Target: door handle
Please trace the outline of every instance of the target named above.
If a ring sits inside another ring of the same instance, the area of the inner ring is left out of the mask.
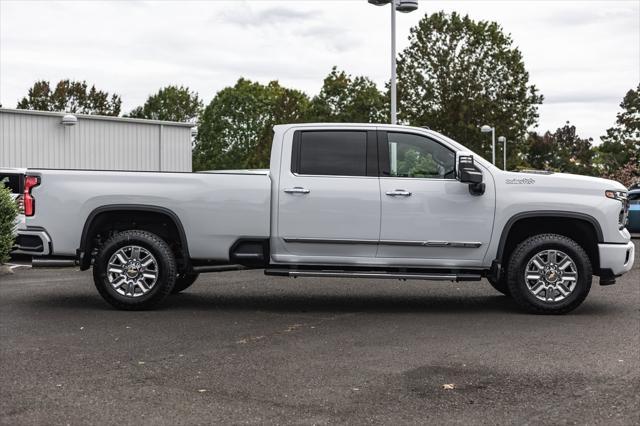
[[[397,190],[386,192],[386,195],[391,196],[410,196],[413,194],[410,192],[405,190],[399,189],[395,189]]]
[[[310,190],[305,188],[299,187],[293,187],[295,188],[290,188],[284,189],[285,194],[286,193],[293,194],[306,194],[310,193]]]

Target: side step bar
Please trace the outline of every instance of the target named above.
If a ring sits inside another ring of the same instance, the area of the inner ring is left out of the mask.
[[[265,269],[265,275],[293,277],[331,277],[354,278],[369,278],[392,279],[409,280],[407,279],[426,280],[459,281],[475,281],[481,279],[481,275],[466,273],[462,274],[452,273],[442,273],[398,272],[374,271],[352,271],[330,270],[304,270],[282,269]]]

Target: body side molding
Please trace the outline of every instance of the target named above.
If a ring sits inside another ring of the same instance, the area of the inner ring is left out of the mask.
[[[290,243],[330,244],[353,244],[358,245],[363,244],[405,246],[443,247],[458,248],[477,248],[483,245],[481,242],[451,241],[426,241],[404,240],[379,240],[381,241],[371,240],[333,239],[312,238],[283,238],[285,242]]]

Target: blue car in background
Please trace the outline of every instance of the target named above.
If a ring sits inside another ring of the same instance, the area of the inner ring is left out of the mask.
[[[629,232],[636,233],[640,233],[640,189],[634,189],[629,191],[628,196],[629,208],[627,228]]]

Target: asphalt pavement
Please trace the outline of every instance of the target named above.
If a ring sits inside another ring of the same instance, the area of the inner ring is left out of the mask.
[[[298,279],[267,277],[257,270],[203,275],[185,294],[172,296],[165,309],[147,312],[123,312],[112,309],[97,294],[89,273],[68,269],[14,269],[14,275],[0,275],[0,423],[8,425],[51,424],[175,425],[180,424],[587,424],[640,424],[640,250],[636,250],[636,267],[614,286],[600,287],[595,279],[590,295],[582,306],[566,316],[539,316],[523,314],[509,298],[497,294],[486,282],[454,283],[380,280]]]

